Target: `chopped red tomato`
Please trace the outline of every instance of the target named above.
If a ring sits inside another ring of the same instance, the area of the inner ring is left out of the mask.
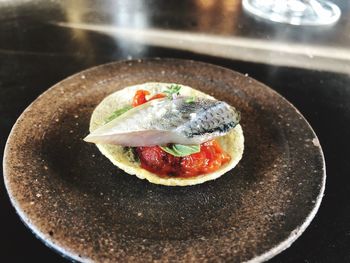
[[[160,94],[156,94],[149,99],[147,100],[146,96],[151,94],[150,93],[150,92],[146,90],[138,90],[135,94],[133,99],[132,106],[135,107],[143,104],[151,100],[162,98],[166,97],[165,96],[165,94],[159,93]]]
[[[168,176],[169,175],[177,175],[177,171],[179,170],[180,166],[180,158],[174,156],[163,151],[159,146],[152,146],[150,147],[137,147],[136,150],[141,163],[141,167],[149,171],[158,175]]]
[[[148,101],[152,100],[166,97],[166,95],[161,93],[159,93],[151,97]]]
[[[135,94],[133,99],[132,106],[134,107],[138,106],[147,102],[146,96],[150,94],[150,92],[146,90],[138,90]]]
[[[162,150],[159,146],[141,147],[137,147],[136,150],[140,160],[142,168],[161,176],[191,177],[216,171],[220,167],[231,159],[229,155],[224,152],[217,141],[213,140],[202,144],[200,152],[183,157],[176,157]]]
[[[181,164],[181,171],[183,177],[190,177],[195,176],[200,174],[204,174],[216,171],[224,164],[230,161],[231,157],[226,153],[222,149],[219,144],[216,140],[212,140],[201,144],[201,149],[199,153],[192,154],[184,157],[182,157]]]

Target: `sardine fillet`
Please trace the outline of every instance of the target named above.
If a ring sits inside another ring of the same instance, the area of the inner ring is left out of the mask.
[[[94,131],[84,139],[86,141],[95,143],[112,144],[126,146],[141,146],[164,145],[171,143],[186,144],[199,144],[219,136],[225,135],[239,123],[240,115],[238,111],[233,107],[224,102],[205,98],[196,98],[193,100],[186,97],[179,97],[173,100],[167,98],[154,100],[134,108]]]

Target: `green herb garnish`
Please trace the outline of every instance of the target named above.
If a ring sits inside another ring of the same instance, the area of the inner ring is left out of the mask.
[[[177,157],[183,157],[191,154],[200,152],[200,145],[185,145],[177,144],[173,144],[169,146],[161,146],[161,149],[170,154]]]
[[[167,95],[168,100],[169,98],[171,101],[174,97],[174,95],[178,95],[180,94],[179,92],[181,88],[181,86],[179,85],[173,84],[166,88],[168,89],[163,92]]]
[[[195,98],[192,96],[190,97],[189,97],[184,101],[187,103],[194,103],[195,102]]]
[[[136,152],[136,148],[134,147],[123,147],[123,152],[127,159],[131,162],[136,163],[140,163],[139,157],[138,156]]]
[[[126,106],[120,109],[116,110],[105,120],[105,124],[113,120],[123,114],[134,107],[131,106],[129,105],[127,106]]]

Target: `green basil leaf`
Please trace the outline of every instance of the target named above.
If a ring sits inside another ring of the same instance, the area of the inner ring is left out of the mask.
[[[200,145],[185,145],[177,144],[173,144],[169,146],[161,146],[162,149],[166,152],[174,156],[179,157],[183,157],[191,154],[200,152]]]
[[[195,98],[192,96],[193,97],[189,97],[184,101],[187,103],[194,103],[195,102]]]
[[[105,121],[105,123],[107,123],[113,120],[123,114],[134,107],[130,106],[132,105],[127,105],[129,106],[126,106],[113,112]]]
[[[166,88],[168,89],[163,92],[167,95],[168,99],[172,100],[173,99],[173,95],[178,95],[180,94],[179,90],[180,92],[181,86],[179,85],[173,84]]]

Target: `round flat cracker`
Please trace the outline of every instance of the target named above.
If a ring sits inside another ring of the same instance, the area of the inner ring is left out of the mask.
[[[219,177],[235,167],[242,157],[244,149],[244,138],[241,126],[238,125],[224,136],[218,137],[217,140],[223,149],[231,156],[231,160],[215,172],[204,174],[189,178],[170,177],[166,178],[160,177],[140,167],[139,163],[134,161],[125,151],[125,147],[107,144],[96,144],[101,153],[107,157],[112,163],[129,174],[134,175],[141,179],[145,179],[152,183],[170,186],[185,186],[199,184]],[[173,83],[145,83],[143,84],[127,87],[108,96],[96,107],[91,117],[90,124],[90,132],[91,132],[103,125],[108,117],[116,110],[128,105],[131,105],[133,97],[136,91],[141,89],[150,91],[151,95],[163,92]],[[176,84],[181,86],[180,94],[186,96],[193,96],[214,99],[213,97],[187,86]]]

